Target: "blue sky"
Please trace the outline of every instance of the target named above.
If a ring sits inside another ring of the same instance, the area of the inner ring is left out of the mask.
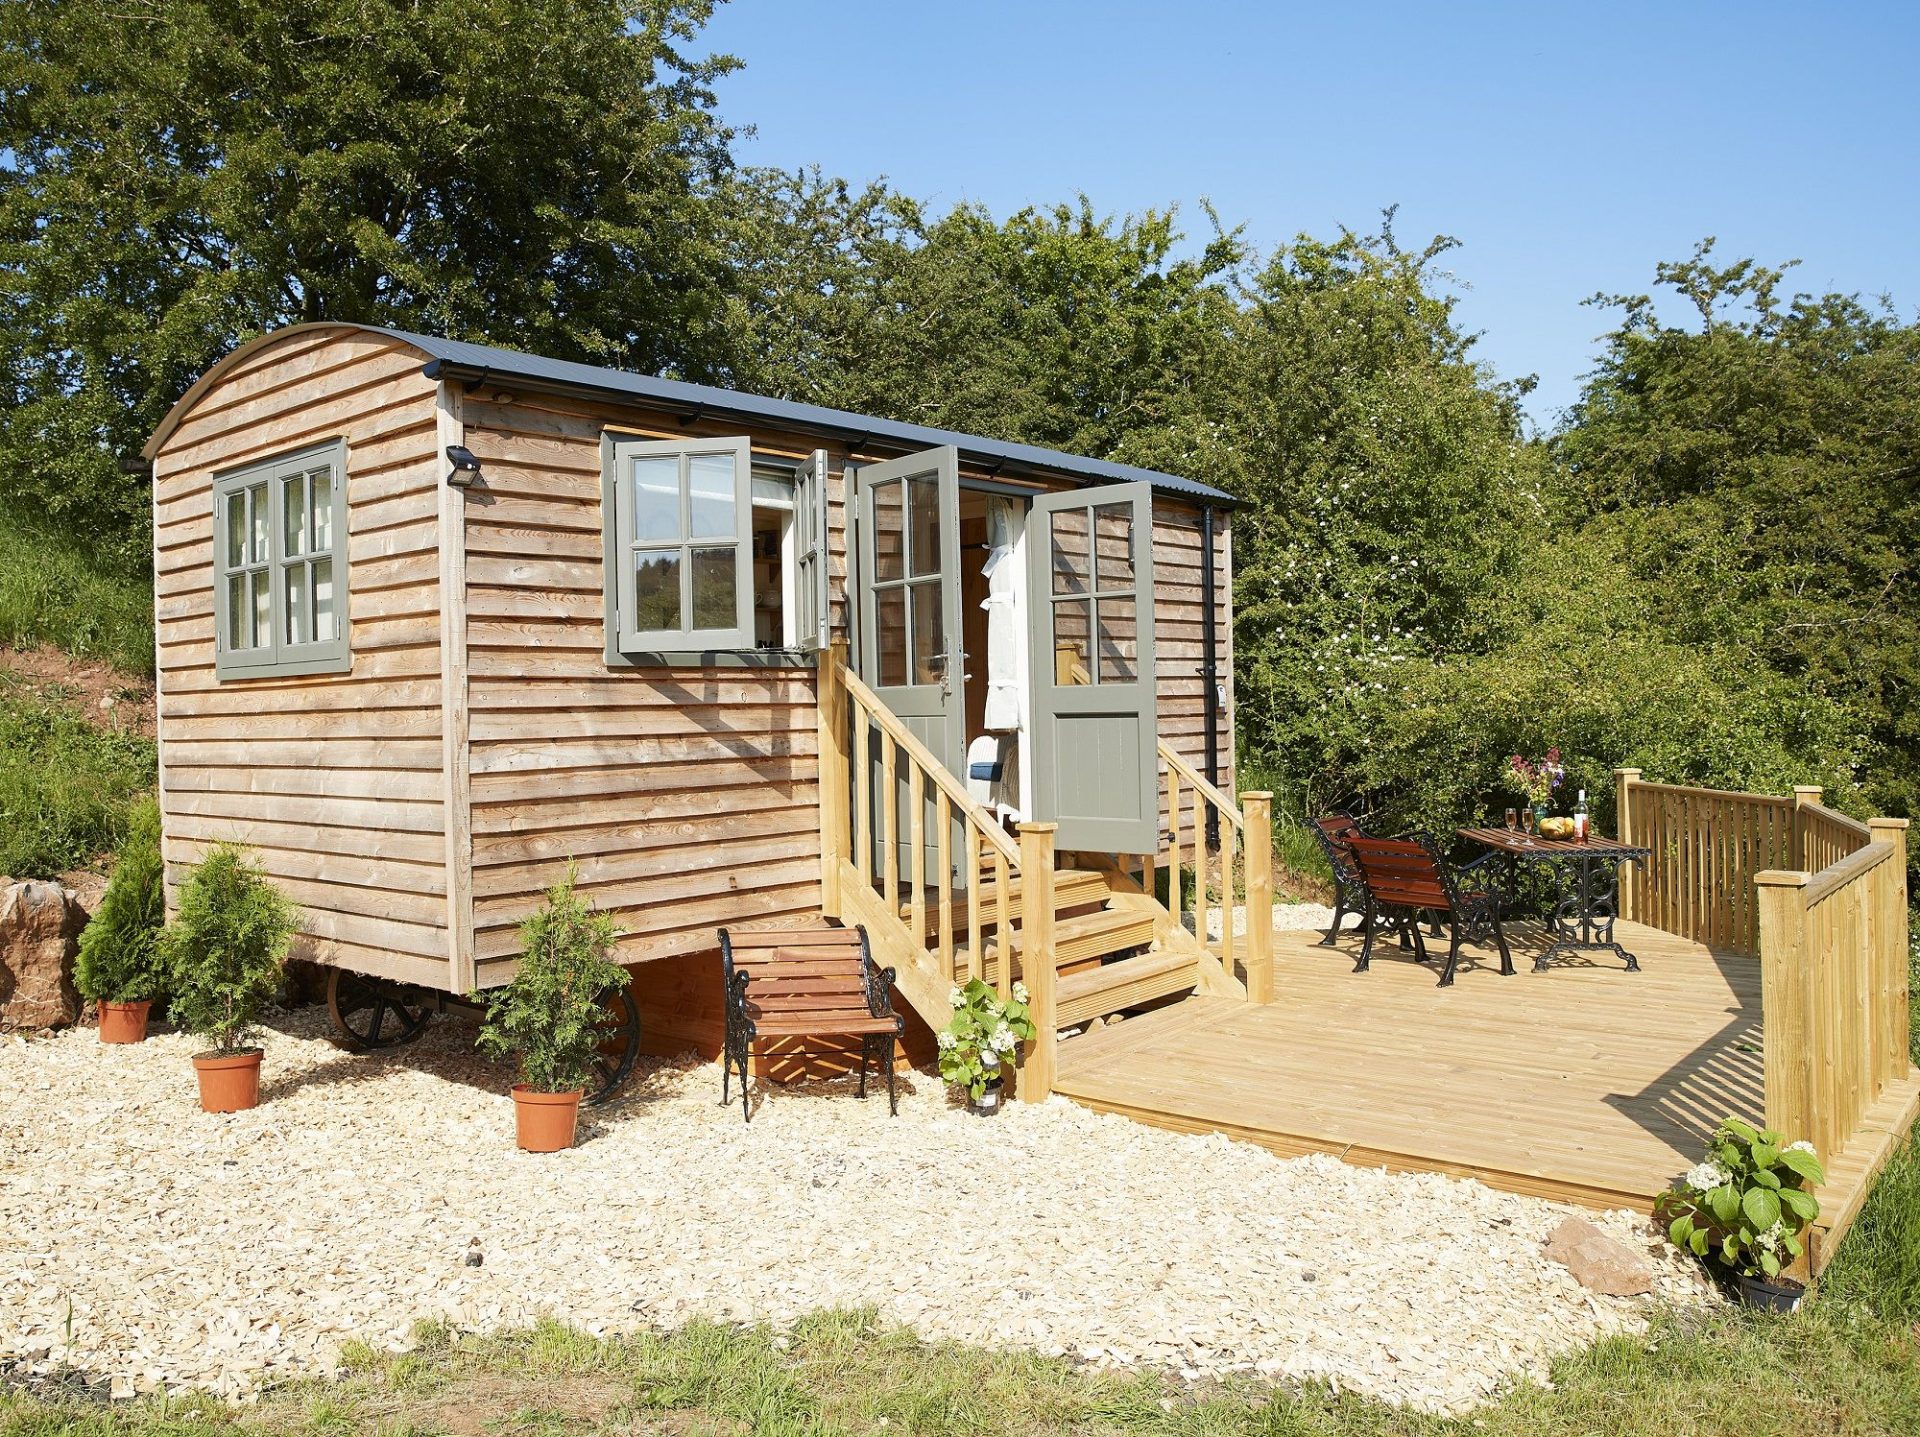
[[[1204,231],[1203,196],[1264,251],[1300,233],[1372,228],[1383,206],[1397,203],[1403,245],[1445,232],[1464,242],[1444,263],[1458,279],[1464,325],[1485,334],[1478,352],[1502,376],[1539,375],[1531,412],[1544,424],[1574,398],[1608,316],[1578,303],[1593,292],[1647,291],[1656,260],[1683,257],[1701,236],[1718,235],[1721,258],[1802,259],[1789,287],[1889,294],[1908,318],[1920,307],[1920,6],[1799,4],[1373,5],[962,0],[735,0],[721,7],[704,40],[746,62],[720,89],[723,116],[757,131],[737,151],[750,164],[820,166],[858,180],[878,177],[939,206],[976,201],[1001,214],[1086,193],[1099,209],[1117,213],[1178,204],[1192,234]]]

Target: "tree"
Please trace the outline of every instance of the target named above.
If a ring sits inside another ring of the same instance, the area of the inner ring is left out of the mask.
[[[1781,295],[1785,271],[1742,260],[1717,268],[1709,238],[1687,260],[1659,265],[1656,281],[1690,302],[1696,326],[1667,325],[1649,295],[1595,296],[1625,313],[1555,448],[1593,512],[1633,526],[1634,540],[1619,559],[1656,621],[1682,645],[1728,649],[1744,663],[1845,712],[1853,740],[1797,754],[1810,772],[1838,773],[1838,801],[1892,815],[1913,814],[1920,798],[1920,582],[1913,536],[1920,527],[1920,328],[1851,295]]]
[[[711,12],[711,0],[436,0],[398,6],[357,0],[17,1],[0,10],[0,376],[0,501],[95,537],[133,563],[145,552],[145,483],[117,470],[195,375],[242,338],[291,321],[333,319],[387,324],[650,368],[695,367],[721,316],[725,251],[704,219],[705,196],[727,171],[729,133],[714,116],[709,83],[733,61],[690,58],[683,48]]]

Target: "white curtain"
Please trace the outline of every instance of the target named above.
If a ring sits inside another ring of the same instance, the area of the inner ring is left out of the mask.
[[[983,725],[988,733],[1016,733],[1020,723],[1020,684],[1016,605],[1018,578],[1012,557],[1015,517],[1014,500],[994,495],[988,502],[988,553],[982,571],[988,580],[988,597],[981,603],[987,614],[986,692]]]

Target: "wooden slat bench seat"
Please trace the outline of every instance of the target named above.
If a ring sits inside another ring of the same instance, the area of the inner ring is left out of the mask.
[[[723,1104],[730,1101],[730,1081],[736,1065],[740,1076],[744,1117],[749,1121],[748,1072],[753,1041],[768,1038],[858,1037],[862,1046],[858,1096],[865,1097],[868,1066],[877,1055],[887,1076],[890,1110],[896,1117],[895,1046],[904,1029],[904,1019],[892,1011],[890,992],[896,973],[872,963],[865,928],[820,927],[768,930],[719,930],[725,989],[726,1032],[723,1053]]]

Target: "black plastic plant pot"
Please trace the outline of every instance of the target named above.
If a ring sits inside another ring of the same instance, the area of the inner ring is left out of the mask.
[[[1792,1313],[1798,1308],[1805,1294],[1804,1285],[1789,1279],[1769,1280],[1762,1276],[1741,1274],[1736,1276],[1734,1285],[1736,1293],[1743,1304],[1757,1310],[1782,1314]]]
[[[976,1099],[969,1095],[968,1111],[974,1116],[985,1117],[993,1116],[1001,1110],[1004,1080],[996,1077],[987,1081],[983,1095]]]

